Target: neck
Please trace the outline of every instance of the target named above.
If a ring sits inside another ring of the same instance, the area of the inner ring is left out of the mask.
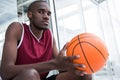
[[[30,29],[34,36],[38,39],[40,39],[42,37],[43,31],[44,30],[39,30],[33,27],[29,26]]]

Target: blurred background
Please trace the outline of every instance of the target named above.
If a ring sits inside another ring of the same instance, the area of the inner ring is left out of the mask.
[[[93,33],[100,37],[104,41],[107,46],[109,53],[109,58],[105,66],[99,71],[93,74],[93,80],[120,80],[120,36],[120,9],[119,11],[120,5],[120,0],[47,0],[50,6],[52,12],[52,16],[50,21],[50,25],[49,25],[54,35],[57,42],[57,45],[58,49],[61,49],[64,44],[68,41],[69,41],[76,35],[84,32],[88,32]],[[0,60],[1,60],[3,44],[4,44],[5,37],[5,33],[8,26],[11,22],[18,21],[22,23],[23,22],[29,23],[28,19],[26,15],[27,8],[30,3],[36,0],[0,0]],[[58,71],[53,71],[49,73],[51,74],[49,75],[58,73],[56,72]]]

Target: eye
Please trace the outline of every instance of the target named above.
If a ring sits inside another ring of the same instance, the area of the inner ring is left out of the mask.
[[[50,16],[51,16],[51,12],[48,12],[47,15]]]
[[[41,14],[44,14],[44,12],[41,8],[38,12]]]
[[[49,16],[51,16],[51,11],[47,11],[43,9],[39,9],[38,12],[43,15],[46,14]]]

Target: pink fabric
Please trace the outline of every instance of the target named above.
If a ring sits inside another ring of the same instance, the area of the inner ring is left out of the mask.
[[[53,55],[52,46],[52,35],[49,29],[48,29],[44,31],[42,36],[40,40],[38,42],[37,40],[30,31],[28,25],[24,24],[23,23],[24,27],[23,25],[24,29],[23,40],[19,48],[18,49],[16,64],[17,65],[25,64],[29,64],[41,62],[51,60]],[[48,74],[41,74],[41,77],[43,77],[47,75]]]

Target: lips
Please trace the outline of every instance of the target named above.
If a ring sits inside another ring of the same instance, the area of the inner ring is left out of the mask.
[[[49,22],[50,21],[43,21],[43,24],[47,24],[48,26]]]

